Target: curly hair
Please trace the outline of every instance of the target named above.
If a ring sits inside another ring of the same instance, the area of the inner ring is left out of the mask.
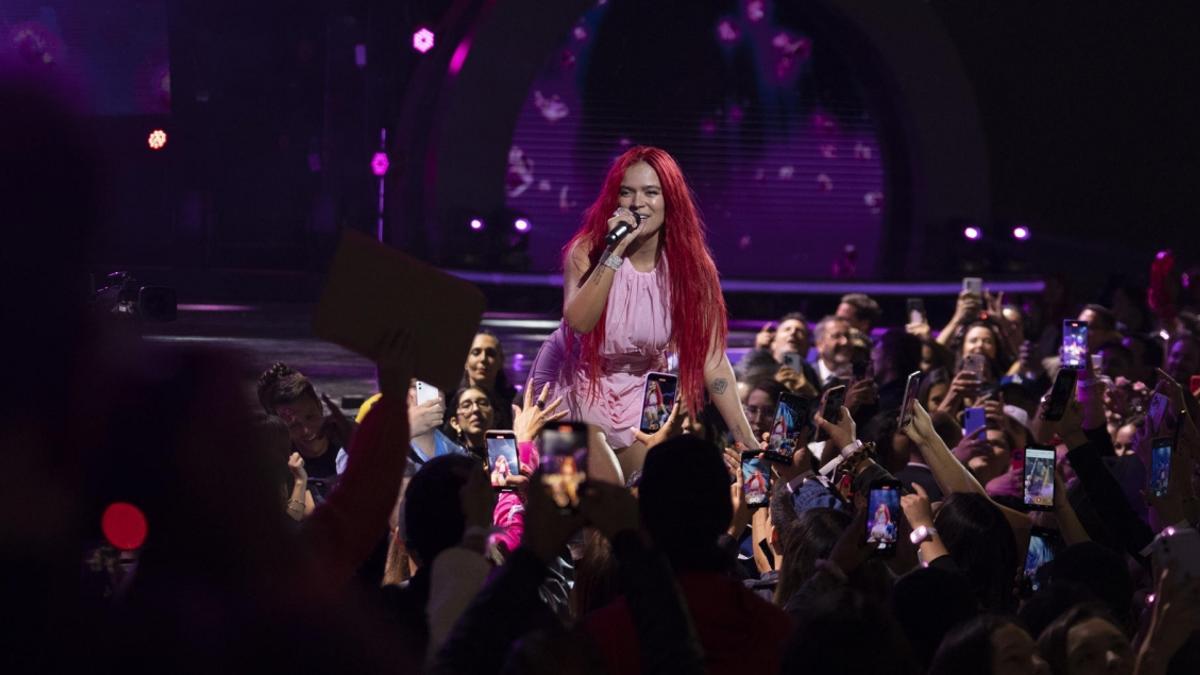
[[[314,387],[308,378],[293,368],[281,362],[276,362],[258,377],[257,390],[258,398],[264,409],[268,414],[275,415],[278,406],[292,403],[306,397],[310,397],[314,400],[318,400]]]

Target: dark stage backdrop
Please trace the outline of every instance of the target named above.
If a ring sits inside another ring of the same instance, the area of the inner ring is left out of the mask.
[[[167,24],[165,0],[127,0],[116,2],[97,0],[3,0],[0,4],[0,52],[27,64],[46,69],[65,81],[78,99],[76,103],[88,113],[102,116],[167,114],[170,110],[170,82],[167,53]]]
[[[834,45],[808,32],[800,17],[788,17],[783,3],[752,2],[698,3],[688,12],[679,12],[676,4],[614,0],[599,3],[565,36],[530,89],[513,136],[506,187],[509,207],[532,222],[528,246],[534,270],[559,270],[561,247],[579,226],[581,213],[596,195],[607,165],[631,144],[657,144],[677,156],[694,191],[709,229],[708,239],[724,277],[824,278],[847,274],[845,263],[834,269],[849,244],[856,248],[853,277],[874,278],[885,219],[884,164],[876,122],[868,111],[860,85]]]

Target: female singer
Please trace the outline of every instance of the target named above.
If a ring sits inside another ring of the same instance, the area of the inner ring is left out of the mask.
[[[571,359],[563,380],[567,402],[573,418],[599,425],[616,451],[626,475],[640,468],[646,452],[645,438],[636,429],[642,413],[642,393],[646,373],[666,368],[666,352],[671,349],[679,358],[679,391],[693,410],[702,408],[705,389],[736,439],[750,449],[759,447],[738,399],[734,373],[726,355],[727,317],[717,271],[704,239],[704,228],[681,170],[671,155],[658,148],[637,146],[622,154],[610,168],[599,196],[585,213],[583,225],[564,249],[564,316],[568,346],[578,338],[578,359]],[[610,248],[604,239],[623,221],[636,228]]]

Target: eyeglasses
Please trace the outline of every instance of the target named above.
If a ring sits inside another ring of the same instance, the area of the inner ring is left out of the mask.
[[[775,416],[776,406],[768,406],[746,405],[743,406],[745,413],[748,417],[759,415],[767,417]]]
[[[461,400],[457,408],[459,412],[466,412],[470,411],[472,407],[476,407],[481,410],[489,410],[493,408],[492,404],[489,399],[483,398],[485,399],[471,400]]]

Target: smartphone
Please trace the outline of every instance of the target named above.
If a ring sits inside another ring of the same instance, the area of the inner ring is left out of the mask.
[[[1045,417],[1049,421],[1058,421],[1063,418],[1074,391],[1079,371],[1063,367],[1058,370],[1052,389]]]
[[[777,405],[776,414],[769,437],[768,447],[763,455],[767,459],[791,464],[793,455],[802,439],[804,430],[810,423],[812,404],[812,399],[789,393],[781,393]]]
[[[1200,577],[1200,533],[1190,527],[1180,527],[1168,526],[1151,546],[1155,546],[1154,559],[1157,568],[1174,567],[1182,571],[1184,580],[1189,581]]]
[[[1147,408],[1147,416],[1151,423],[1151,433],[1163,433],[1167,419],[1167,413],[1170,407],[1170,398],[1166,395],[1160,392],[1156,392],[1152,395]]]
[[[582,490],[582,484],[586,481],[588,461],[588,444],[587,425],[582,422],[563,422],[550,423],[543,429],[539,437],[541,448],[541,463],[539,471],[539,481],[558,507],[565,512],[577,510]]]
[[[647,374],[644,389],[642,412],[640,429],[643,433],[650,434],[656,432],[665,426],[675,400],[678,380],[677,376],[665,373],[653,372]]]
[[[967,354],[963,359],[963,370],[974,374],[980,378],[983,378],[986,365],[986,358],[981,354]]]
[[[1088,327],[1086,322],[1071,320],[1064,320],[1061,349],[1060,353],[1062,368],[1085,369],[1088,355],[1087,341],[1088,337]]]
[[[964,277],[962,283],[962,289],[963,291],[982,296],[982,278],[974,277]]]
[[[852,373],[854,381],[859,381],[870,378],[874,380],[874,375],[873,360],[869,359],[856,360],[852,362]]]
[[[969,436],[980,429],[986,427],[986,413],[984,407],[971,407],[964,410],[964,436]]]
[[[803,355],[797,352],[786,352],[783,356],[783,365],[799,373],[804,373],[803,364],[804,362]]]
[[[1162,497],[1167,494],[1171,462],[1173,439],[1166,437],[1162,437],[1152,440],[1151,461],[1149,480],[1149,487],[1152,494],[1156,497]]]
[[[1053,510],[1055,486],[1055,450],[1051,448],[1031,447],[1025,449],[1023,476],[1023,503],[1027,509],[1045,511]]]
[[[899,419],[899,428],[902,429],[908,425],[911,421],[913,413],[913,408],[923,375],[921,371],[915,371],[908,376],[900,410]]]
[[[490,430],[485,433],[488,456],[488,469],[492,487],[499,491],[512,491],[507,482],[507,477],[520,475],[516,437],[514,432],[509,430]]]
[[[1091,354],[1090,357],[1093,371],[1098,374],[1101,373],[1103,365],[1103,354]]]
[[[1055,531],[1035,526],[1032,530],[1023,572],[1025,583],[1031,592],[1038,592],[1041,587],[1041,581],[1038,577],[1039,570],[1054,559],[1056,550],[1060,547],[1060,537]]]
[[[927,314],[924,302],[922,298],[907,298],[906,302],[907,306],[908,323],[913,324],[922,324],[927,323]]]
[[[866,543],[874,549],[877,554],[886,556],[894,553],[899,534],[900,502],[900,481],[893,479],[880,479],[871,483],[869,491],[865,539]]]
[[[832,424],[836,424],[840,422],[841,418],[841,410],[845,402],[847,387],[844,385],[837,385],[827,388],[822,395],[821,407],[820,407],[821,415],[824,419]]]
[[[428,401],[436,401],[441,400],[441,393],[438,388],[421,380],[417,380],[415,385],[416,393],[416,402],[418,406]]]
[[[743,483],[743,497],[750,509],[756,509],[768,506],[771,492],[771,471],[761,451],[744,451],[741,456],[741,467]]]

